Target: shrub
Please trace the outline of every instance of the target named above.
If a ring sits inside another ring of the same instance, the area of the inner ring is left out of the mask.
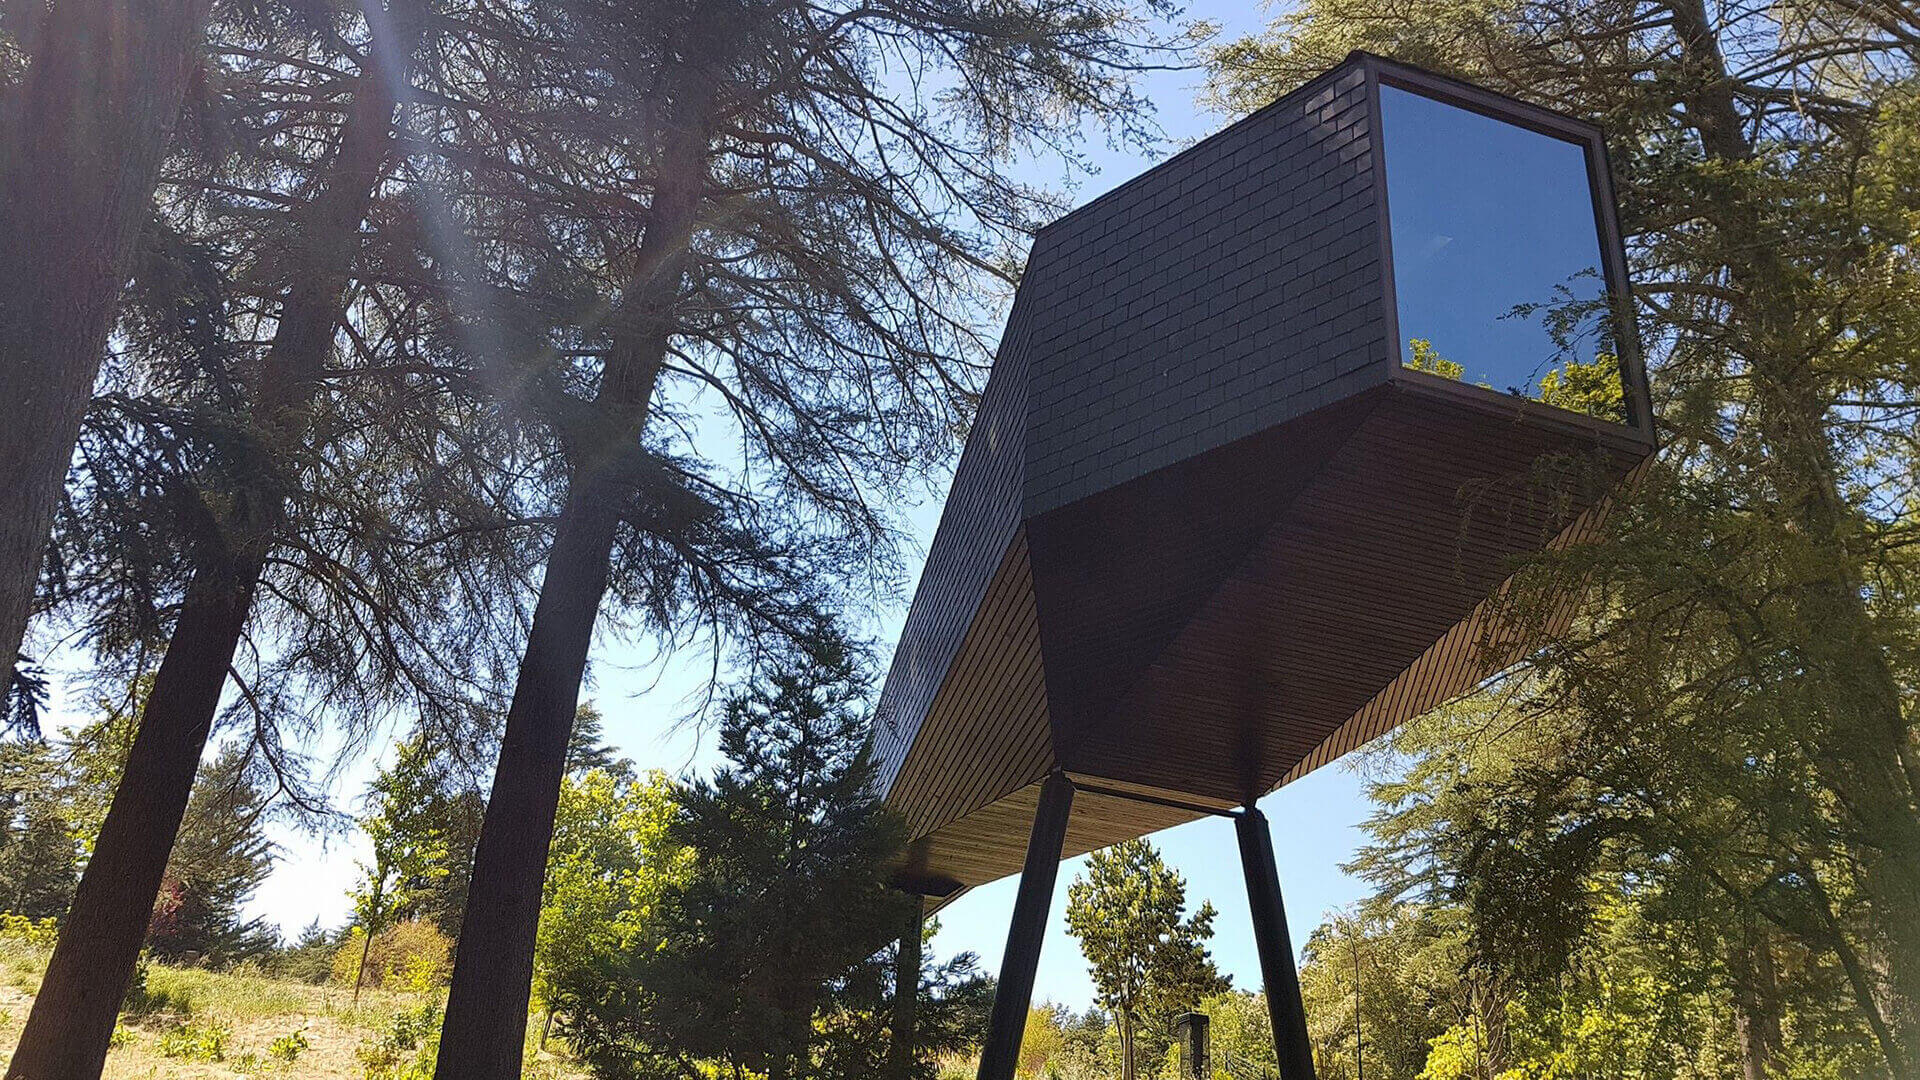
[[[160,1039],[160,1051],[166,1057],[206,1063],[216,1063],[224,1060],[230,1029],[225,1025],[210,1021],[177,1025],[163,1032]]]
[[[370,987],[422,990],[444,985],[450,971],[451,943],[431,922],[409,919],[375,935],[367,952],[364,985]],[[333,956],[333,980],[337,985],[353,986],[365,943],[364,930],[356,926]]]
[[[304,1052],[310,1048],[310,1043],[303,1030],[298,1030],[276,1038],[269,1044],[268,1053],[271,1058],[286,1064],[291,1064]]]
[[[36,920],[25,916],[9,912],[0,912],[0,940],[27,945],[38,948],[50,948],[57,942],[58,928],[56,920],[50,917]]]
[[[377,1038],[366,1041],[355,1051],[363,1067],[364,1080],[431,1080],[437,1056],[441,1009],[437,1002],[430,1002],[417,1008],[395,1014],[390,1021],[388,1029]]]

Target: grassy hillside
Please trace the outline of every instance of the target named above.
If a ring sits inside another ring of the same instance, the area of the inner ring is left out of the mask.
[[[349,1080],[422,1080],[431,1073],[422,1045],[437,1029],[438,992],[363,991],[356,1007],[347,988],[314,985],[244,972],[221,973],[156,965],[147,968],[144,1016],[123,1016],[104,1074],[105,1080],[259,1077],[339,1078]],[[11,1054],[27,1015],[49,952],[44,946],[0,939],[0,1063]],[[530,1046],[524,1076],[544,1080],[584,1080],[587,1074],[567,1059],[556,1042],[544,1053]]]

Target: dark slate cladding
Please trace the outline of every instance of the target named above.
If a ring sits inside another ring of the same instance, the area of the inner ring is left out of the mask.
[[[974,618],[988,585],[1019,527],[1029,383],[1027,319],[1029,290],[1024,283],[1018,292],[986,385],[887,676],[878,707],[876,745],[882,792],[890,787]],[[1031,258],[1041,258],[1049,245],[1044,237],[1036,241]]]
[[[1031,517],[1290,419],[1387,379],[1386,313],[1368,92],[1364,69],[1351,62],[1064,217],[1044,230],[1045,251],[1031,259],[1022,298],[1027,299],[1031,395],[1024,513]]]
[[[1604,515],[1609,492],[1651,452],[1652,430],[1588,417],[1398,365],[1375,90],[1390,84],[1586,145],[1611,281],[1627,280],[1597,128],[1376,57],[1357,54],[1331,72],[1045,228],[1037,239],[881,697],[877,744],[886,799],[913,832],[898,880],[942,899],[1020,869],[1042,781],[1058,769],[1079,786],[1063,855],[1103,847],[1208,811],[1239,805],[1470,687],[1533,642],[1538,627],[1508,626],[1494,595],[1517,557],[1588,535]],[[1630,336],[1622,353],[1635,394],[1643,383]],[[1542,460],[1583,464],[1542,472]]]
[[[1258,431],[1387,380],[1385,306],[1368,95],[1364,68],[1350,62],[1045,227],[1036,240],[881,695],[877,741],[883,791],[892,784],[1022,520]]]

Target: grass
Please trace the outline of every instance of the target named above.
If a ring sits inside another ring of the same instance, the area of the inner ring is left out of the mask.
[[[377,1045],[401,1017],[438,1003],[425,994],[375,989],[363,990],[356,1008],[349,989],[305,984],[250,971],[216,972],[151,964],[147,970],[147,997],[163,1004],[141,1018],[122,1017],[102,1080],[224,1080],[235,1077],[283,1077],[367,1080],[368,1067],[360,1050]],[[0,1065],[10,1057],[28,1013],[49,953],[45,947],[0,939]],[[525,1076],[553,1080],[585,1080],[587,1075],[559,1052],[536,1053],[530,1045]],[[530,1043],[538,1037],[538,1022],[530,1023]]]

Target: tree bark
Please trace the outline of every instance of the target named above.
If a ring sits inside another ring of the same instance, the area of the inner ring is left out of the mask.
[[[0,401],[5,401],[10,421],[0,425],[0,477],[6,477],[0,508],[0,682],[13,672],[70,457],[96,376],[137,237],[146,219],[159,169],[204,32],[210,0],[67,0],[22,6],[23,38],[32,55],[24,80],[7,96],[0,122]]]
[[[1735,1022],[1741,1053],[1744,1080],[1766,1080],[1773,1076],[1777,1056],[1784,1043],[1780,1014],[1776,974],[1769,939],[1763,928],[1749,917],[1744,927],[1742,940],[1734,944]]]
[[[273,491],[236,491],[237,514],[225,544],[204,553],[142,714],[137,737],[8,1071],[8,1080],[92,1080],[100,1075],[126,985],[134,970],[154,903],[253,597],[284,508],[284,493]],[[383,64],[396,57],[403,66],[416,38],[377,44],[360,75],[329,177],[303,211],[304,269],[285,296],[275,335],[256,387],[260,423],[295,439],[304,433],[305,415],[339,320],[358,231],[384,169],[400,81]]]
[[[711,81],[688,71],[673,99],[687,110],[664,140],[658,184],[628,293],[594,403],[611,427],[574,451],[569,491],[561,513],[509,711],[492,789],[475,853],[467,911],[456,950],[435,1080],[517,1080],[521,1072],[544,876],[570,734],[599,605],[606,590],[623,493],[604,466],[638,446],[672,333],[685,261],[705,185]]]
[[[916,1060],[918,994],[922,964],[922,942],[925,901],[918,895],[912,894],[896,957],[894,991],[888,1060],[886,1070],[889,1080],[909,1080]]]
[[[126,989],[136,966],[152,910],[252,596],[255,576],[221,582],[209,576],[196,580],[185,601],[174,639],[207,643],[228,642],[227,648],[170,647],[157,671],[127,763],[8,1070],[8,1080],[98,1080]]]

